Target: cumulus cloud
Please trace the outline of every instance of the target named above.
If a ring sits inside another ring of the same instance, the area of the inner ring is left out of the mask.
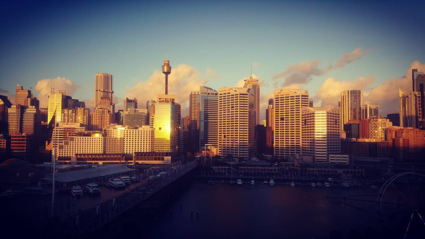
[[[61,91],[65,91],[66,95],[73,96],[77,90],[80,86],[74,82],[69,79],[67,79],[62,77],[58,77],[54,79],[45,79],[38,81],[34,89],[40,93],[37,96],[40,102],[40,106],[43,107],[47,107],[48,100],[48,96],[51,92],[51,87],[54,86],[56,92]]]
[[[323,68],[319,67],[319,60],[309,61],[303,61],[297,64],[290,66],[284,71],[277,74],[273,76],[274,83],[274,87],[277,88],[279,87],[278,79],[284,78],[284,82],[280,86],[284,88],[300,89],[306,84],[310,82],[314,76],[320,76],[325,74],[331,70],[343,67],[348,64],[361,59],[369,53],[368,51],[364,52],[361,47],[355,49],[351,52],[345,54],[335,63],[329,65]]]
[[[208,78],[214,79],[218,79],[220,76],[220,74],[215,72],[215,71],[210,68],[207,68],[205,75]]]
[[[15,104],[15,95],[9,93],[8,91],[1,88],[0,89],[0,95],[4,95],[4,96],[8,97],[9,101],[13,104]]]
[[[169,76],[169,94],[175,95],[177,103],[181,104],[182,108],[182,117],[188,114],[188,110],[189,96],[192,91],[199,91],[199,87],[206,85],[207,81],[208,80],[202,79],[201,73],[194,68],[185,64],[181,64],[172,70],[172,72]],[[137,98],[138,104],[142,105],[146,103],[146,100],[157,99],[158,94],[163,94],[165,85],[164,75],[159,70],[155,70],[148,80],[137,84],[137,85],[128,89],[127,96],[125,97],[133,98]]]
[[[406,71],[404,76],[396,78],[389,79],[374,87],[370,87],[375,80],[372,76],[365,78],[361,77],[353,81],[337,81],[333,78],[329,78],[324,82],[316,93],[314,99],[317,103],[321,101],[323,106],[332,105],[336,107],[340,98],[340,92],[344,90],[356,89],[357,90],[363,90],[364,94],[364,103],[378,104],[380,108],[380,114],[384,116],[389,113],[394,113],[399,111],[399,99],[398,90],[400,89],[405,92],[409,92],[412,91],[412,77],[411,75],[412,69],[418,69],[419,72],[425,72],[425,64],[423,64],[418,61],[414,61]]]
[[[365,90],[373,83],[375,79],[371,76],[372,77],[361,77],[356,80],[352,81],[337,81],[333,78],[326,79],[317,92],[313,99],[316,102],[320,100],[322,102],[322,106],[337,106],[340,99],[340,92],[346,90]]]

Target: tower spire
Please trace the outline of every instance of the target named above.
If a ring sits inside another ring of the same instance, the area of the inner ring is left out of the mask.
[[[162,67],[162,71],[164,75],[165,73],[165,94],[168,95],[168,76],[171,72],[171,68],[168,58],[168,52],[166,52],[166,59],[164,61],[164,65]]]

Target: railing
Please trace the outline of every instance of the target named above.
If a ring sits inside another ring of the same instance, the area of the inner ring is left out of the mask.
[[[167,174],[153,180],[144,179],[137,186],[125,191],[117,196],[88,209],[80,212],[76,215],[71,216],[64,220],[58,222],[58,228],[61,233],[72,233],[83,234],[92,232],[101,227],[126,211],[142,201],[148,199],[149,197],[187,173],[196,167],[196,162],[193,161],[184,165],[180,165],[173,170],[171,167],[167,170]],[[149,177],[149,175],[143,175],[143,179]]]

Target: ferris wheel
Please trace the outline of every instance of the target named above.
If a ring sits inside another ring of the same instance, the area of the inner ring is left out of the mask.
[[[380,215],[390,217],[394,223],[394,227],[397,224],[408,221],[407,228],[404,237],[405,239],[413,220],[420,220],[425,227],[425,221],[422,215],[425,215],[425,175],[423,174],[412,172],[405,172],[394,175],[385,182],[380,189],[377,200],[379,207],[378,211]]]

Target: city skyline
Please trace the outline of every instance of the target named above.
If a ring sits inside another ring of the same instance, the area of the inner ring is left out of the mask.
[[[32,44],[26,44],[24,48],[40,47],[48,51],[54,60],[58,53],[65,53],[66,61],[47,61],[42,65],[31,61],[31,56],[14,47],[13,34],[1,40],[10,48],[2,48],[5,54],[0,59],[4,69],[0,75],[1,80],[0,93],[12,96],[17,82],[27,89],[31,87],[34,95],[39,98],[41,107],[45,107],[53,78],[56,90],[65,90],[68,95],[86,102],[88,108],[94,109],[94,87],[93,76],[99,72],[106,72],[114,76],[114,101],[118,110],[123,108],[122,102],[125,97],[138,98],[139,103],[155,98],[145,88],[153,86],[152,94],[163,92],[163,75],[159,68],[167,50],[174,69],[170,75],[169,92],[176,95],[176,102],[182,103],[182,115],[188,114],[189,92],[198,90],[200,86],[207,86],[217,90],[221,87],[243,86],[243,80],[250,77],[251,65],[261,84],[260,119],[265,119],[264,111],[275,89],[292,88],[308,90],[315,106],[328,105],[337,106],[340,91],[351,89],[364,90],[366,103],[380,105],[383,114],[392,113],[391,104],[398,103],[398,88],[406,92],[411,90],[411,68],[425,71],[423,48],[419,44],[425,39],[420,30],[406,35],[408,30],[413,30],[409,23],[414,19],[418,30],[421,23],[419,14],[410,15],[401,13],[406,19],[390,18],[392,13],[403,6],[391,5],[379,11],[371,11],[378,3],[368,5],[365,9],[348,4],[341,6],[332,4],[325,9],[318,8],[317,3],[305,4],[305,13],[297,16],[289,11],[301,8],[298,4],[269,2],[263,4],[249,2],[241,7],[242,12],[256,9],[260,24],[251,19],[246,22],[240,20],[240,11],[233,15],[224,9],[235,7],[231,2],[224,6],[210,6],[206,9],[190,3],[175,8],[184,11],[197,10],[193,16],[181,17],[179,13],[168,11],[153,16],[149,11],[155,4],[134,4],[150,14],[143,16],[131,15],[135,21],[122,17],[124,12],[133,13],[130,8],[126,8],[100,25],[92,34],[103,35],[110,30],[133,31],[128,37],[111,36],[104,39],[97,45],[83,39],[71,37],[86,50],[85,54],[78,56],[77,45],[72,44],[62,50],[43,41],[36,41]],[[139,42],[132,40],[128,42],[130,36],[143,40],[143,35],[160,26],[163,20],[158,20],[163,15],[165,20],[178,16],[179,20],[170,24],[169,30],[174,37],[169,37],[164,33],[160,34],[154,46],[150,38]],[[227,43],[213,41],[218,37],[211,32],[204,32],[209,39],[205,41],[191,40],[190,36],[197,35],[203,23],[212,28],[211,21],[216,20],[213,14],[214,10],[224,14],[224,21],[216,21],[215,33],[224,34]],[[35,17],[33,30],[40,30],[33,37],[40,37],[41,33],[55,34],[62,31],[57,25],[47,28],[49,16],[42,20],[38,12],[27,15]],[[355,13],[362,11],[364,18],[356,23],[352,12],[340,25],[334,22],[345,12],[344,7],[349,7]],[[11,24],[3,26],[5,32],[17,32],[11,26],[27,26],[25,20],[10,22],[12,18],[6,13],[5,18]],[[184,29],[184,23],[202,13],[206,14],[198,23],[186,29],[186,34],[175,34]],[[80,11],[83,20],[95,7],[90,4],[84,8],[77,4],[73,7]],[[271,7],[279,7],[289,14],[270,17],[266,13],[278,13]],[[87,36],[87,29],[74,27],[70,31]],[[364,20],[372,18],[376,20],[363,29],[358,28]],[[390,37],[389,33],[402,35],[410,41],[404,45],[399,37]],[[322,18],[315,26],[314,21],[325,12],[335,16]],[[121,29],[114,23],[117,18],[129,26]],[[88,23],[90,26],[102,18],[96,13]],[[66,44],[70,41],[60,36],[56,44]],[[149,29],[141,27],[139,32],[134,30],[145,22],[150,25]],[[110,11],[115,4],[109,3],[101,7]],[[79,22],[66,11],[62,16],[76,20],[73,25]],[[294,43],[293,38],[310,39]],[[27,62],[16,61],[23,57],[27,57]],[[260,25],[268,25],[269,29],[262,29]],[[233,22],[228,26],[223,26],[224,22]],[[102,55],[109,52],[113,54],[108,57]],[[23,67],[21,71],[16,71],[16,67]],[[326,40],[340,39],[331,43]],[[306,31],[297,32],[297,27]],[[315,48],[308,45],[315,42]],[[50,5],[53,9],[60,5]],[[202,54],[192,54],[201,50]],[[11,49],[16,53],[12,57]],[[331,85],[335,92],[329,90]],[[15,84],[4,84],[11,81]],[[112,47],[113,42],[119,44]],[[244,29],[246,33],[240,34]]]

